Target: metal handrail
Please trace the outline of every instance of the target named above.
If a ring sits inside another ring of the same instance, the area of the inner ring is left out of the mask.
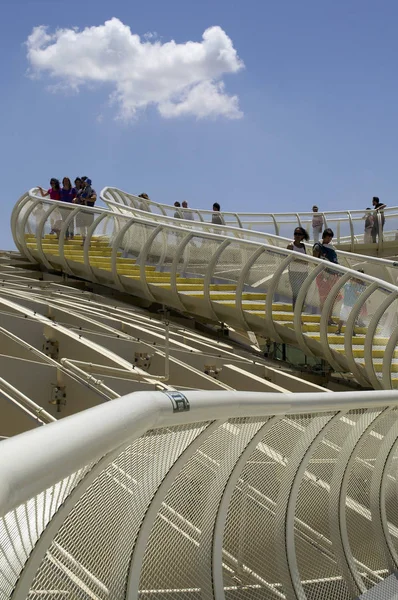
[[[204,248],[210,242],[219,247],[223,244],[226,249],[231,241],[230,232],[243,231],[222,226],[182,228],[175,221],[159,224],[144,212],[144,217],[121,215],[109,210],[82,207],[77,210],[91,213],[94,219],[89,229],[84,246],[84,263],[75,264],[69,259],[68,268],[74,274],[91,280],[94,266],[99,273],[95,257],[90,257],[89,248],[97,224],[105,218],[112,225],[113,237],[103,236],[112,248],[114,239],[119,239],[118,233],[126,227],[127,245],[130,232],[136,240],[135,228],[143,232],[150,243],[141,243],[134,252],[140,269],[140,277],[133,281],[118,273],[116,260],[112,260],[110,270],[101,270],[101,282],[106,278],[107,284],[127,293],[134,293],[152,302],[157,301],[181,311],[191,311],[189,297],[180,292],[177,282],[178,272],[199,254],[190,243],[199,238]],[[267,306],[264,310],[266,319],[246,311],[243,296],[244,286],[240,285],[236,295],[234,313],[226,318],[223,303],[212,302],[209,277],[229,283],[238,282],[222,275],[221,268],[224,253],[221,249],[221,259],[214,264],[210,275],[205,262],[194,272],[204,277],[203,299],[197,300],[198,315],[212,321],[224,321],[230,319],[242,327],[242,322],[260,335],[302,347],[308,355],[319,354],[345,371],[351,372],[360,369],[363,378],[371,385],[375,375],[374,362],[356,360],[353,353],[347,356],[335,351],[328,335],[329,302],[321,309],[320,340],[316,340],[305,334],[298,319],[302,309],[296,304],[294,322],[299,328],[292,329],[278,323],[278,313],[274,314],[272,307],[279,293],[279,278],[284,277],[286,281],[288,267],[276,271],[255,284],[256,290],[267,293]],[[386,294],[397,295],[397,285],[358,272],[341,265],[335,265],[308,255],[300,255],[299,260],[295,252],[263,242],[264,237],[260,236],[260,241],[244,239],[240,236],[233,240],[234,247],[243,261],[261,248],[273,259],[294,261],[298,260],[307,264],[308,273],[312,273],[302,285],[302,294],[307,294],[315,277],[332,272],[337,276],[337,283],[329,292],[335,299],[340,292],[339,277],[345,275],[352,279],[360,280],[365,288],[376,283],[381,302]],[[29,219],[38,203],[53,211],[55,201],[42,199],[33,194],[23,196],[18,205],[23,219],[13,216],[13,236],[31,261],[42,262],[39,246],[44,253],[40,232],[36,237],[38,252],[28,248],[24,228],[29,228]],[[152,238],[162,245],[156,269],[169,271],[170,290],[163,290],[151,284],[145,266],[150,262]],[[367,331],[365,335],[365,348],[377,342],[376,329],[382,315],[374,315],[369,325],[372,336]],[[60,231],[58,269],[62,270],[65,260],[63,238],[66,232],[64,225]],[[348,343],[354,332],[354,322],[348,322],[342,343]],[[395,363],[395,350],[390,343],[384,359]],[[360,295],[354,306],[360,310],[367,301],[364,295]],[[63,211],[76,211],[76,206],[57,203]],[[393,376],[387,385],[386,375],[379,383],[384,387],[393,387]],[[45,252],[45,261],[53,265],[57,258]],[[42,215],[38,232],[42,231],[46,218]],[[285,290],[285,297],[290,295],[290,288]],[[392,318],[393,305],[388,311]],[[160,243],[156,232],[161,234]],[[113,254],[118,249],[113,246]]]
[[[286,246],[292,242],[290,238],[271,233],[267,233],[246,229],[243,224],[239,227],[212,224],[204,221],[194,221],[183,219],[178,219],[165,215],[152,214],[148,215],[148,211],[141,210],[130,206],[124,205],[108,199],[101,193],[101,200],[106,204],[109,209],[121,214],[130,214],[144,219],[151,218],[158,223],[163,223],[184,228],[194,228],[202,231],[206,231],[210,228],[244,239],[249,240],[255,236],[254,240],[266,244],[273,244],[282,248],[286,248]],[[380,267],[386,267],[394,269],[398,269],[398,261],[397,261],[359,254],[342,250],[336,247],[335,249],[341,264],[348,263],[345,265],[355,269],[355,266],[364,262]],[[312,244],[304,242],[308,252],[312,250]]]
[[[181,392],[182,397],[188,400],[189,410],[177,411],[174,398],[179,396],[179,392],[134,392],[108,403],[102,404],[59,420],[44,427],[34,429],[4,440],[0,448],[0,517],[13,510],[34,496],[90,463],[96,462],[99,458],[143,435],[145,431],[180,425],[224,419],[227,414],[229,419],[279,415],[292,415],[356,410],[370,408],[378,409],[387,406],[398,407],[398,391],[347,392],[325,393],[298,393],[291,395],[255,392],[223,391],[189,391]]]
[[[312,218],[315,215],[339,215],[346,214],[348,219],[349,214],[354,214],[363,215],[366,209],[352,209],[348,210],[340,210],[332,211],[326,210],[315,213],[308,211],[276,212],[271,213],[253,212],[246,212],[220,211],[222,215],[226,215],[230,216],[237,215],[244,221],[244,217],[268,217],[272,220],[272,216],[279,217],[288,217],[292,216],[296,217],[296,223],[298,217],[307,216]],[[123,194],[124,198],[132,198],[138,202],[145,204],[149,207],[153,206],[161,208],[165,210],[174,212],[177,211],[182,214],[188,211],[199,212],[202,214],[211,216],[215,212],[207,209],[187,208],[177,208],[173,206],[151,200],[144,200],[138,196],[107,185],[101,192],[101,197],[105,195],[109,190],[116,190],[119,194]],[[391,211],[394,211],[394,216],[398,216],[398,205],[391,207],[387,207],[382,211],[386,214]],[[340,219],[345,221],[345,218]]]
[[[305,226],[310,232],[313,215],[320,215],[324,217],[324,224],[329,227],[335,223],[338,229],[337,234],[337,243],[344,243],[344,236],[340,237],[340,225],[346,223],[349,230],[348,241],[352,249],[357,242],[357,238],[363,235],[363,231],[355,234],[353,221],[362,222],[365,217],[366,209],[356,209],[352,210],[324,211],[316,213],[306,211],[298,213],[293,211],[284,213],[280,212],[269,213],[220,211],[220,215],[228,226],[228,219],[232,219],[236,226],[241,228],[258,227],[263,225],[272,226],[274,235],[279,235],[281,225]],[[184,219],[184,214],[193,213],[197,214],[201,220],[210,221],[214,211],[205,209],[179,208],[150,200],[144,200],[135,195],[107,186],[101,192],[101,198],[110,200],[123,206],[130,206],[151,212],[155,210],[159,211],[164,215],[177,213]],[[396,234],[398,229],[398,207],[386,207],[383,211],[384,219],[397,218],[397,223],[392,232],[384,231],[384,236],[391,233]],[[378,230],[382,232],[381,214],[377,211]],[[378,250],[382,249],[383,236],[378,236],[377,244]]]

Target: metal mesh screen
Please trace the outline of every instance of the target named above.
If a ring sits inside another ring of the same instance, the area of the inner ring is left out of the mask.
[[[246,445],[264,423],[263,421],[240,419],[219,427],[195,454],[179,475],[165,498],[154,525],[145,555],[140,582],[141,593],[150,590],[175,590],[179,597],[190,597],[189,589],[202,589],[202,593],[212,594],[211,563],[213,526],[222,492],[233,466]],[[231,578],[228,583],[234,583]]]
[[[33,582],[29,598],[36,598],[39,592],[49,597],[61,589],[74,598],[122,598],[125,594],[129,564],[136,534],[152,497],[168,470],[186,448],[204,428],[206,424],[196,424],[191,427],[176,427],[149,433],[136,441],[111,462],[97,477],[76,504],[59,531],[49,549]]]
[[[383,487],[380,491],[383,495],[383,502],[382,511],[383,509],[386,522],[387,535],[389,536],[390,551],[394,557],[395,562],[398,562],[398,516],[397,493],[397,478],[398,456],[398,447],[396,442],[392,457],[385,474],[385,477],[383,481]]]
[[[365,586],[369,588],[380,580],[373,574],[379,575],[380,579],[384,578],[387,573],[385,566],[385,558],[375,539],[371,515],[370,489],[374,465],[377,456],[386,434],[397,419],[398,414],[395,410],[379,416],[375,423],[361,439],[356,450],[354,462],[350,471],[347,490],[346,515],[347,532],[351,550],[356,562],[360,565],[359,569]],[[375,418],[378,413],[370,412],[369,419]]]
[[[359,411],[353,411],[338,420],[315,449],[310,459],[304,476],[301,481],[297,499],[295,519],[295,553],[300,581],[307,598],[313,600],[323,597],[333,600],[347,600],[353,596],[342,573],[341,557],[333,543],[333,533],[338,530],[339,509],[331,510],[331,491],[339,491],[333,489],[335,471],[340,461],[348,460],[349,456],[343,456],[345,443],[354,434],[359,421],[365,413],[366,424],[370,424],[378,413]],[[360,495],[361,481],[352,479],[346,502],[349,521],[352,513],[355,517],[367,511],[356,499],[351,497],[351,493]],[[362,539],[362,531],[358,530],[356,535]]]
[[[276,522],[275,516],[280,488],[283,480],[287,463],[298,440],[311,422],[311,417],[299,416],[279,422],[264,436],[248,459],[234,491],[231,501],[224,536],[224,550],[227,554],[224,575],[224,584],[227,585],[230,576],[229,569],[233,570],[233,578],[237,586],[236,598],[250,598],[252,586],[259,586],[262,592],[262,597],[269,598],[281,597],[283,590],[279,570],[279,563],[275,538]]]
[[[377,379],[382,380],[383,357],[384,357],[386,344],[395,326],[398,307],[398,302],[394,301],[386,312],[379,317],[372,341],[372,365],[368,365],[373,369]],[[389,297],[389,293],[381,289],[375,291],[370,297],[362,316],[363,321],[366,327],[371,323],[371,321],[380,305]]]
[[[92,464],[78,472],[71,475],[27,502],[23,505],[0,518],[0,597],[9,598],[32,551],[43,532],[57,511],[69,495],[90,470]]]
[[[208,423],[174,426],[147,432],[122,451],[115,449],[113,454],[69,477],[0,519],[0,589],[4,598],[10,598],[27,561],[37,558],[39,564],[32,583],[28,578],[29,599],[63,597],[86,599],[124,598],[130,585],[144,598],[186,598],[213,597],[216,589],[223,589],[227,599],[280,598],[292,597],[292,591],[309,600],[349,600],[386,577],[390,569],[380,530],[374,535],[374,516],[378,510],[379,495],[372,488],[375,465],[383,465],[379,458],[387,440],[393,450],[383,481],[385,492],[380,498],[385,515],[393,553],[397,552],[398,526],[396,475],[397,450],[394,435],[398,420],[398,411],[379,408],[341,413],[330,412],[274,417],[231,419],[216,428]],[[47,530],[49,542],[41,535]]]

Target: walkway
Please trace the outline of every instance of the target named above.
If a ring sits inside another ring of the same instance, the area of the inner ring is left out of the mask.
[[[378,389],[393,389],[398,383],[398,331],[397,327],[398,288],[391,283],[307,256],[300,256],[283,248],[257,241],[230,237],[222,226],[214,227],[212,232],[159,223],[146,213],[146,219],[133,218],[110,211],[67,205],[36,197],[33,193],[27,193],[19,200],[12,217],[12,229],[17,247],[31,262],[39,262],[45,267],[109,286],[211,322],[223,322],[241,330],[254,332],[259,337],[298,346],[306,355],[323,357],[336,372],[351,373],[361,385]],[[338,320],[344,295],[349,284],[355,289],[355,301],[341,335],[335,335],[336,326],[329,323]],[[73,240],[66,240],[66,232],[78,226],[87,233],[85,242],[76,234]],[[292,286],[300,288],[294,311],[292,305]],[[59,238],[50,232],[56,227],[60,228]]]

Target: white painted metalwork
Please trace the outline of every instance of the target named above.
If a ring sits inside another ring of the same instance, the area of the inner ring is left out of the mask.
[[[329,227],[334,230],[337,243],[345,250],[358,252],[362,254],[372,254],[376,253],[380,256],[392,256],[397,253],[398,237],[398,207],[386,207],[382,214],[377,212],[378,230],[382,231],[383,235],[377,237],[376,243],[364,243],[364,227],[366,210],[332,211],[289,213],[239,213],[224,211],[216,214],[221,216],[224,226],[236,227],[290,238],[295,227],[300,226],[304,227],[313,239],[312,220],[314,214],[323,216],[324,228]],[[133,209],[151,213],[152,218],[157,219],[162,216],[173,217],[176,212],[181,218],[193,222],[187,215],[191,214],[196,222],[211,223],[214,214],[212,210],[178,208],[149,200],[145,200],[116,188],[106,187],[101,191],[101,197],[108,207],[122,214],[126,214],[126,209]],[[384,216],[385,224],[381,223]]]
[[[0,267],[0,402],[6,400],[0,431],[0,598],[66,598],[99,600],[127,598],[224,599],[286,598],[348,600],[373,587],[398,568],[397,458],[398,392],[377,389],[398,387],[398,292],[395,263],[338,251],[340,266],[288,251],[286,238],[249,230],[245,215],[223,213],[224,226],[210,224],[210,214],[194,211],[196,221],[168,218],[168,207],[143,202],[141,206],[118,189],[107,188],[109,210],[72,206],[37,197],[34,189],[22,197],[14,209],[10,225],[21,256],[2,260]],[[260,356],[258,343],[267,338],[298,347],[311,357],[322,357],[345,378],[376,389],[372,392],[319,393],[319,387],[275,367]],[[192,317],[210,327],[228,324],[232,338],[217,339],[184,326]],[[269,216],[275,232],[283,235],[293,222],[308,225],[304,214]],[[179,320],[155,317],[144,309],[148,306],[178,311]],[[351,251],[356,243],[356,214],[347,212]],[[344,318],[345,328],[339,337],[328,321]],[[122,303],[113,290],[142,304],[143,309]],[[336,222],[340,240],[346,231],[343,217]],[[325,214],[326,224],[334,228],[333,213]],[[233,341],[233,335],[245,339],[246,349]],[[237,392],[246,388],[280,393]],[[377,250],[385,252],[389,242],[379,241]],[[365,264],[366,275],[355,271]]]
[[[130,215],[140,218],[149,218],[158,223],[177,225],[187,229],[193,228],[205,231],[226,231],[230,237],[238,237],[275,245],[284,248],[292,241],[294,229],[297,225],[296,215],[293,221],[289,220],[289,215],[283,213],[279,214],[283,220],[283,227],[275,226],[271,228],[261,226],[261,222],[255,221],[250,221],[251,214],[247,212],[247,218],[240,221],[240,225],[226,221],[225,225],[216,225],[209,223],[209,218],[196,220],[175,219],[170,215],[174,214],[170,207],[168,212],[159,214],[151,211],[134,208],[133,204],[127,205],[119,201],[115,203],[111,188],[105,188],[101,193],[101,199],[108,208],[118,214]],[[336,235],[334,239],[339,258],[339,263],[351,268],[364,268],[364,265],[372,265],[374,269],[378,268],[379,276],[392,283],[396,283],[398,275],[398,262],[391,260],[382,260],[376,256],[393,256],[398,254],[398,234],[393,230],[389,232],[385,231],[385,236],[390,240],[385,244],[364,244],[357,235],[352,242],[348,243]],[[393,215],[397,214],[397,228],[398,226],[398,207],[389,209]],[[313,240],[306,245],[309,252],[312,248]],[[263,215],[267,218],[275,219],[274,215]],[[380,269],[387,269],[385,274],[381,275]],[[396,226],[391,218],[391,227]],[[118,197],[122,198],[124,193],[120,192]],[[30,193],[35,195],[35,188]]]
[[[398,521],[396,476],[398,416],[398,396],[396,391],[280,395],[243,392],[155,391],[132,394],[0,442],[0,588],[3,598],[69,597],[74,598],[215,598],[273,598],[349,600],[386,578],[397,566]]]
[[[2,376],[0,383],[0,437],[7,437],[137,390],[194,388],[212,390],[241,390],[290,392],[295,391],[315,392],[328,382],[322,377],[313,377],[311,381],[306,381],[297,367],[265,358],[259,348],[248,336],[230,330],[228,337],[220,338],[216,327],[210,326],[198,332],[192,319],[148,311],[133,304],[142,300],[131,296],[127,305],[125,296],[118,298],[112,290],[57,273],[47,273],[39,266],[26,269],[27,259],[15,253],[4,253],[0,262],[0,368]]]
[[[259,336],[299,347],[310,356],[325,358],[337,372],[357,374],[360,384],[393,389],[398,384],[398,358],[392,335],[396,327],[397,301],[397,286],[369,275],[355,272],[351,269],[292,252],[284,248],[264,243],[264,236],[257,234],[248,240],[241,229],[196,224],[185,227],[158,222],[147,213],[145,219],[92,208],[71,206],[40,198],[31,193],[24,195],[14,209],[12,225],[15,242],[29,260],[41,264],[45,255],[45,265],[62,273],[67,260],[68,272],[78,277],[112,287],[150,302],[156,302],[206,321],[226,323],[231,327],[253,332]],[[52,227],[51,214],[59,208],[66,218],[72,210],[78,225],[81,214],[90,221],[84,244],[77,235],[73,241],[65,240],[66,226],[60,227],[59,236],[49,234]],[[350,303],[348,313],[354,309],[363,323],[360,327],[347,318],[347,310],[342,311],[347,285],[354,289],[355,300]],[[347,322],[345,336],[337,336],[329,322],[332,318],[337,322],[343,312]],[[292,312],[293,288],[296,277],[299,289],[296,311]],[[380,259],[369,259],[376,271],[387,262]],[[391,360],[390,366],[383,365],[382,357],[386,349]],[[388,296],[392,300],[382,314],[379,308]],[[352,349],[347,358],[344,349],[351,342]],[[351,255],[351,265],[358,264],[356,255]],[[38,226],[36,214],[39,206],[41,211]],[[357,369],[351,369],[354,361]]]

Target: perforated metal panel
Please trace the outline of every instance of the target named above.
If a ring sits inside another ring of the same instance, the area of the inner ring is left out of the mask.
[[[280,416],[242,417],[221,422],[178,425],[149,431],[124,449],[115,451],[7,514],[0,522],[0,563],[1,589],[4,599],[27,592],[29,599],[58,597],[108,599],[135,597],[145,598],[218,599],[284,598],[350,600],[387,577],[395,562],[397,537],[396,436],[398,429],[398,409],[377,408]],[[379,514],[386,528],[379,528]]]
[[[45,590],[49,596],[60,587],[74,598],[86,598],[90,594],[98,598],[124,598],[126,591],[128,571],[135,540],[139,527],[154,493],[169,469],[185,449],[206,426],[198,424],[192,427],[173,428],[149,433],[132,444],[107,466],[79,499],[55,537],[33,582],[29,598],[36,598],[38,592]]]
[[[41,536],[62,504],[89,472],[93,465],[89,465],[84,469],[71,475],[32,499],[25,504],[10,512],[0,519],[0,591],[3,598],[9,598],[19,578],[30,555]]]

